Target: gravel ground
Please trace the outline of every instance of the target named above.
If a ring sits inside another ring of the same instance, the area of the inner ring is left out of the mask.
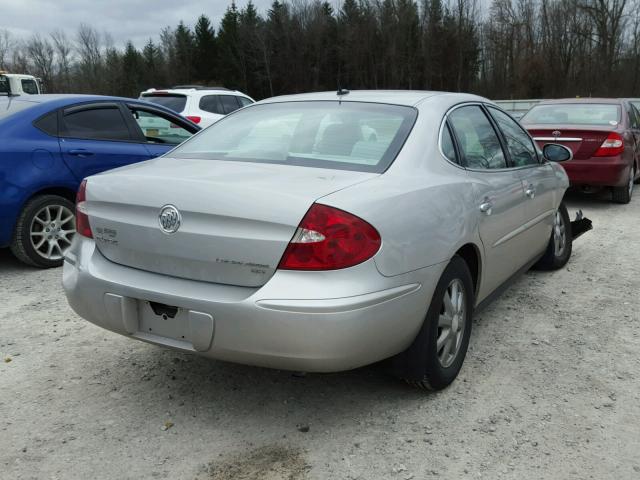
[[[614,205],[602,198],[578,196],[570,200],[571,211],[582,208],[596,228],[576,242],[569,266],[557,272],[529,272],[475,318],[470,349],[459,379],[447,390],[432,395],[415,391],[371,367],[341,374],[296,376],[292,374],[211,361],[130,340],[105,331],[78,318],[67,305],[60,283],[61,270],[37,271],[19,264],[4,250],[0,256],[0,479],[267,479],[458,479],[463,478],[640,479],[640,301],[639,194],[629,206]]]

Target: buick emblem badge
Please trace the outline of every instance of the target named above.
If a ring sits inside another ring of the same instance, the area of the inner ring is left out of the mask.
[[[552,135],[557,139],[561,134],[562,133],[558,130],[556,130],[552,132]]]
[[[181,214],[175,206],[171,205],[166,205],[161,208],[159,215],[159,224],[163,232],[168,234],[172,234],[176,232],[180,228],[181,224]]]

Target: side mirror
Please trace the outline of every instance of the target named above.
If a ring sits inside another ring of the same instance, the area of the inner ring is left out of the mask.
[[[543,154],[545,159],[552,162],[562,162],[570,160],[573,158],[573,154],[572,150],[565,146],[558,144],[546,144],[543,148]]]

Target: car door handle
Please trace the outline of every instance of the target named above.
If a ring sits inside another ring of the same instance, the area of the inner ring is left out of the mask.
[[[526,196],[532,199],[535,197],[536,191],[535,187],[533,185],[529,185],[525,191]]]
[[[488,199],[484,199],[486,200],[481,204],[480,204],[479,208],[481,212],[486,214],[487,215],[491,215],[493,206],[494,205],[492,201]]]
[[[68,151],[69,154],[73,156],[78,156],[83,157],[90,156],[94,155],[94,153],[90,151],[83,149],[73,149]]]

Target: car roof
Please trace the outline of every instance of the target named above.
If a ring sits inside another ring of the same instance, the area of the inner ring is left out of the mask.
[[[80,102],[103,101],[135,101],[134,99],[121,97],[96,95],[68,94],[40,94],[38,95],[22,95],[14,97],[0,97],[0,101],[30,102],[31,103],[44,104],[53,102],[60,106]]]
[[[433,91],[407,90],[355,90],[339,97],[336,91],[319,92],[289,95],[279,96],[257,102],[261,104],[300,101],[316,101],[339,100],[346,102],[382,103],[399,105],[414,106],[428,99],[445,95],[454,96],[458,97],[460,102],[469,101],[475,101],[490,102],[486,99],[475,95],[457,93]]]
[[[165,107],[141,100],[130,98],[112,96],[69,94],[40,94],[40,95],[0,96],[0,107],[12,102],[21,103],[31,103],[31,107],[16,113],[15,115],[19,114],[37,118],[38,116],[56,109],[77,104],[82,104],[96,102],[125,102],[130,104],[143,105],[153,109],[162,111],[168,114],[179,117],[180,115],[173,111]],[[4,121],[8,120],[5,117]]]
[[[141,91],[141,95],[158,93],[169,94],[181,94],[183,95],[195,93],[201,93],[205,94],[209,92],[216,92],[219,94],[246,96],[248,95],[236,90],[232,90],[222,87],[184,87],[160,89],[149,89],[142,92]]]

